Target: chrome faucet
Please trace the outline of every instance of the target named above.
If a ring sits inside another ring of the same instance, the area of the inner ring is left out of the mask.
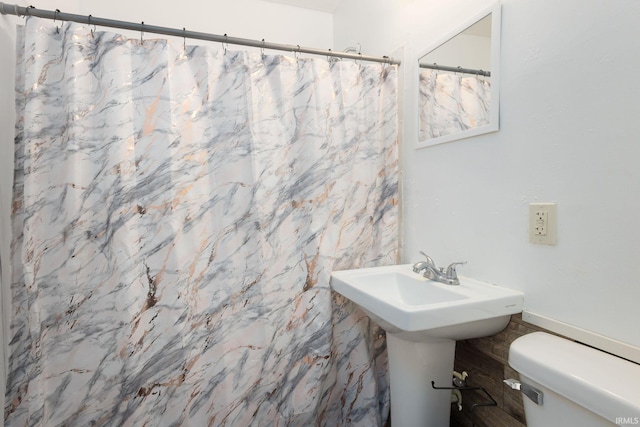
[[[460,283],[457,275],[456,266],[464,264],[467,262],[455,262],[450,264],[446,269],[438,268],[432,258],[421,250],[420,253],[427,259],[424,261],[419,261],[413,265],[413,271],[419,274],[422,273],[423,277],[432,280],[449,285],[459,285]]]
[[[426,259],[426,261],[420,261],[414,264],[413,267],[413,271],[417,273],[421,273],[422,271],[430,269],[437,270],[435,263],[431,257],[422,251],[420,251],[420,255],[421,253]]]

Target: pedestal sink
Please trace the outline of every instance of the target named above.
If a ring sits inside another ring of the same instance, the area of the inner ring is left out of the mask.
[[[391,394],[391,414],[393,427],[449,426],[450,402],[450,391],[432,389],[431,380],[438,386],[451,386],[456,340],[493,335],[506,327],[511,315],[523,311],[523,293],[460,276],[460,286],[448,285],[429,280],[412,271],[412,264],[389,266],[332,272],[331,285],[334,290],[357,304],[387,332],[387,341]]]

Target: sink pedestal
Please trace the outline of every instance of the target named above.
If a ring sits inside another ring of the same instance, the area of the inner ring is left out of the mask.
[[[451,394],[449,390],[436,390],[432,388],[431,381],[437,386],[443,387],[451,385],[455,351],[455,340],[435,339],[431,342],[419,342],[409,341],[387,332],[387,345],[389,365],[391,404],[391,426],[396,427],[440,427],[449,425],[451,402]]]
[[[450,386],[452,381],[456,341],[492,335],[497,333],[506,327],[512,314],[521,312],[523,305],[523,293],[460,276],[460,285],[453,286],[433,281],[413,272],[413,266],[409,264],[332,272],[331,280],[333,289],[357,304],[375,322],[387,332],[392,427],[448,427],[451,407],[451,390],[437,390],[432,388],[432,380],[438,388]]]

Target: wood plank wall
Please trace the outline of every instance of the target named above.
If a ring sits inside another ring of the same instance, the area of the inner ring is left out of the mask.
[[[525,420],[521,393],[510,388],[503,383],[503,379],[514,378],[519,379],[518,373],[508,366],[508,352],[511,342],[517,338],[532,332],[539,331],[552,332],[523,321],[521,314],[512,316],[511,320],[506,329],[494,336],[457,342],[454,369],[459,372],[466,371],[469,375],[467,382],[469,386],[477,386],[484,387],[498,404],[493,407],[477,407],[472,411],[472,404],[490,402],[481,391],[463,391],[463,410],[459,413],[456,405],[452,405],[452,409],[450,427],[472,427],[472,412],[476,412],[474,416],[476,427],[525,427]]]

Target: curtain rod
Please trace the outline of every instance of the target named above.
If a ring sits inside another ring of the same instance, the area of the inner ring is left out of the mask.
[[[471,74],[479,75],[489,77],[491,76],[491,72],[489,71],[471,69],[458,67],[445,66],[434,64],[419,63],[419,67],[422,68],[438,70]]]
[[[149,25],[142,23],[136,23],[82,15],[72,14],[34,8],[33,6],[25,7],[0,2],[0,13],[5,15],[30,16],[55,20],[70,21],[84,24],[138,31],[144,33],[152,33],[187,38],[254,47],[258,48],[310,54],[341,58],[400,65],[401,61],[385,56],[379,57],[364,55],[359,53],[337,52],[329,50],[304,47],[296,45],[281,44],[241,38],[191,31],[184,29],[179,29]]]

